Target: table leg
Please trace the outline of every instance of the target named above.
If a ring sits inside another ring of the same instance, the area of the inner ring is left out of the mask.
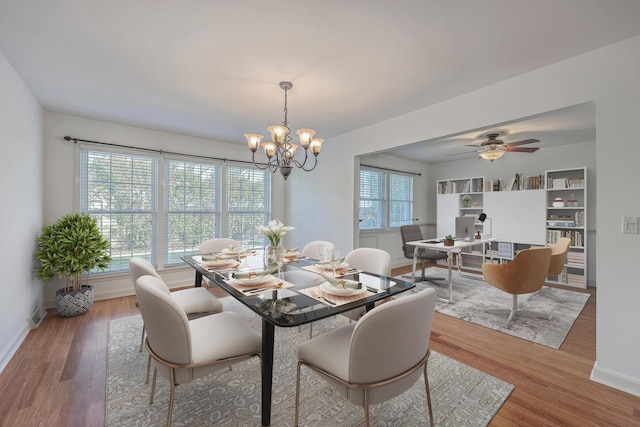
[[[414,284],[415,282],[415,274],[417,261],[418,247],[416,246],[415,245],[414,250],[413,261],[411,279],[411,283]]]
[[[196,271],[195,282],[195,287],[201,287],[202,282],[203,278],[203,274],[198,271]]]
[[[271,413],[272,391],[273,358],[274,350],[274,344],[275,326],[263,319],[262,324],[262,396],[261,400],[262,404],[262,409],[261,413],[262,419],[262,426],[269,426],[270,424]]]

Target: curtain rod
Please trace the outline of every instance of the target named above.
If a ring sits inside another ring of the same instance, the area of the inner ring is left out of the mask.
[[[188,154],[176,152],[155,149],[131,146],[119,144],[75,138],[69,136],[65,136],[64,139],[67,141],[72,141],[75,143],[82,142],[107,146],[130,149],[161,154],[165,154],[186,156],[196,158],[215,160],[226,162],[230,161],[231,162],[249,164],[253,164],[253,162],[241,160],[237,160],[217,157],[198,155]],[[264,165],[264,163],[260,163],[258,164]]]
[[[360,164],[360,166],[364,166],[366,167],[378,169],[387,171],[403,173],[413,175],[422,176],[422,174],[417,172],[404,171],[382,167],[370,165],[362,164]]]

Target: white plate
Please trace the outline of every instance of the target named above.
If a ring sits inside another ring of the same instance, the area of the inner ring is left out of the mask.
[[[222,253],[230,255],[238,255],[240,251],[239,250],[235,250],[227,248],[225,248],[221,250],[221,254]]]
[[[275,278],[271,274],[267,274],[262,276],[258,276],[254,278],[233,278],[229,280],[237,283],[241,285],[255,285],[264,284],[273,280]]]
[[[300,252],[296,251],[297,252],[286,252],[285,254],[285,258],[289,258],[298,257],[300,256]]]
[[[240,264],[239,263],[239,262],[235,260],[231,259],[224,259],[226,260],[214,261],[203,261],[202,264],[205,267],[212,268],[229,267],[227,268],[235,267]]]
[[[328,282],[321,283],[321,290],[330,294],[338,296],[346,296],[357,295],[367,291],[366,287],[364,285],[359,289],[344,289],[335,287]]]
[[[333,271],[333,270],[332,266],[328,263],[319,263],[315,265],[324,269],[324,270]],[[343,262],[336,266],[336,270],[338,270],[345,269],[349,267],[349,263]]]

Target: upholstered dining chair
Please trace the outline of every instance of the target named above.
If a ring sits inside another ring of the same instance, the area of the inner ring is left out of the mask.
[[[186,313],[173,297],[161,280],[153,276],[142,276],[136,281],[135,288],[140,310],[147,329],[146,348],[155,362],[153,378],[150,395],[150,404],[153,404],[157,373],[169,380],[170,392],[167,420],[167,426],[171,425],[176,385],[184,384],[223,368],[253,357],[261,357],[261,336],[233,313],[228,312],[188,320]]]
[[[222,312],[223,308],[222,303],[205,288],[195,288],[195,287],[171,292],[174,300],[185,312],[187,317],[191,319]],[[147,275],[152,276],[160,280],[161,284],[166,287],[166,292],[170,292],[166,285],[151,263],[140,257],[132,257],[129,262],[130,271],[132,280],[134,287],[138,278]],[[143,321],[143,326],[140,347],[140,351],[142,351],[145,334],[145,325]],[[147,383],[149,378],[149,363],[147,369]],[[137,301],[136,306],[140,307]]]
[[[434,289],[429,288],[414,294],[379,305],[362,317],[359,322],[341,327],[321,335],[305,342],[298,347],[298,359],[296,385],[295,422],[297,427],[299,418],[301,366],[306,366],[319,375],[348,400],[354,404],[363,406],[365,425],[369,426],[369,405],[386,401],[401,394],[412,386],[423,371],[430,424],[434,425],[432,406],[427,371],[427,364],[430,353],[429,344],[432,324],[436,303],[436,293]]]
[[[200,244],[198,252],[200,254],[210,254],[222,251],[224,249],[231,247],[240,247],[239,241],[229,238],[212,238],[204,241]],[[207,287],[211,287],[212,281],[208,278],[203,276],[203,280],[205,281]]]
[[[551,248],[551,257],[549,269],[547,275],[557,278],[563,271],[566,261],[571,241],[571,239],[562,236]],[[546,296],[559,302],[562,302],[562,299],[552,292],[551,288],[547,286],[543,286],[539,291],[531,295],[530,299],[536,296]]]
[[[504,264],[483,263],[482,268],[483,278],[489,284],[503,291],[512,295],[512,305],[510,309],[503,308],[484,310],[487,312],[499,314],[503,313],[508,314],[505,327],[509,327],[515,315],[526,315],[545,318],[549,316],[544,314],[526,310],[518,309],[518,295],[533,293],[539,291],[544,284],[549,270],[552,249],[548,247],[535,247],[519,251],[512,260]]]
[[[408,245],[407,242],[425,240],[419,225],[404,225],[400,227],[402,243],[402,248],[405,258],[413,260],[414,256],[414,246]],[[425,264],[428,262],[434,262],[443,259],[447,259],[447,254],[444,252],[440,252],[421,248],[418,250],[417,259],[421,262],[422,274],[420,281],[426,281],[438,285],[437,280],[444,280],[444,277],[425,277]]]
[[[322,259],[323,251],[329,250],[333,252],[335,246],[332,242],[317,240],[319,241],[312,241],[305,245],[301,252],[302,256],[318,260]]]
[[[389,253],[381,249],[375,248],[369,248],[363,247],[354,249],[345,256],[345,262],[349,264],[349,267],[375,274],[389,276],[391,275],[391,257]],[[352,320],[358,320],[366,311],[363,307],[343,313],[344,315]]]

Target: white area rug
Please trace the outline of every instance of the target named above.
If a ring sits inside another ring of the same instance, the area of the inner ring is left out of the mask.
[[[484,281],[460,276],[457,271],[453,271],[453,303],[438,302],[436,311],[511,335],[557,349],[561,346],[576,319],[591,295],[566,289],[547,288],[549,292],[561,299],[561,303],[543,294],[538,294],[529,299],[531,294],[520,295],[518,299],[520,308],[548,315],[548,320],[526,316],[516,316],[507,329],[505,325],[507,314],[491,314],[483,311],[492,308],[510,308],[512,304],[512,296],[489,285]],[[438,281],[439,285],[434,285],[429,282],[417,282],[415,292],[430,286],[436,289],[439,297],[448,299],[448,272],[444,269],[433,267],[426,269],[426,277],[440,277],[446,279]]]
[[[147,356],[146,352],[138,352],[142,323],[140,315],[109,321],[106,418],[106,426],[163,426],[166,422],[169,388],[167,380],[159,377],[153,406],[148,405],[149,385],[144,384]],[[260,368],[257,360],[235,364],[232,371],[222,370],[207,377],[177,388],[172,426],[260,426]],[[513,390],[512,385],[433,351],[428,366],[435,421],[437,426],[486,426]],[[363,410],[344,399],[318,376],[303,368],[301,387],[301,426],[364,426]],[[294,416],[296,364],[296,350],[298,345],[308,339],[308,328],[298,332],[297,328],[276,328],[276,338],[273,386],[272,427],[293,426]],[[412,388],[400,396],[384,403],[372,405],[370,410],[371,426],[426,426],[428,421],[424,383],[421,377]],[[236,311],[255,329],[260,330],[260,318],[228,296],[222,300],[226,311]],[[348,319],[342,315],[314,323],[314,336],[348,323]]]

